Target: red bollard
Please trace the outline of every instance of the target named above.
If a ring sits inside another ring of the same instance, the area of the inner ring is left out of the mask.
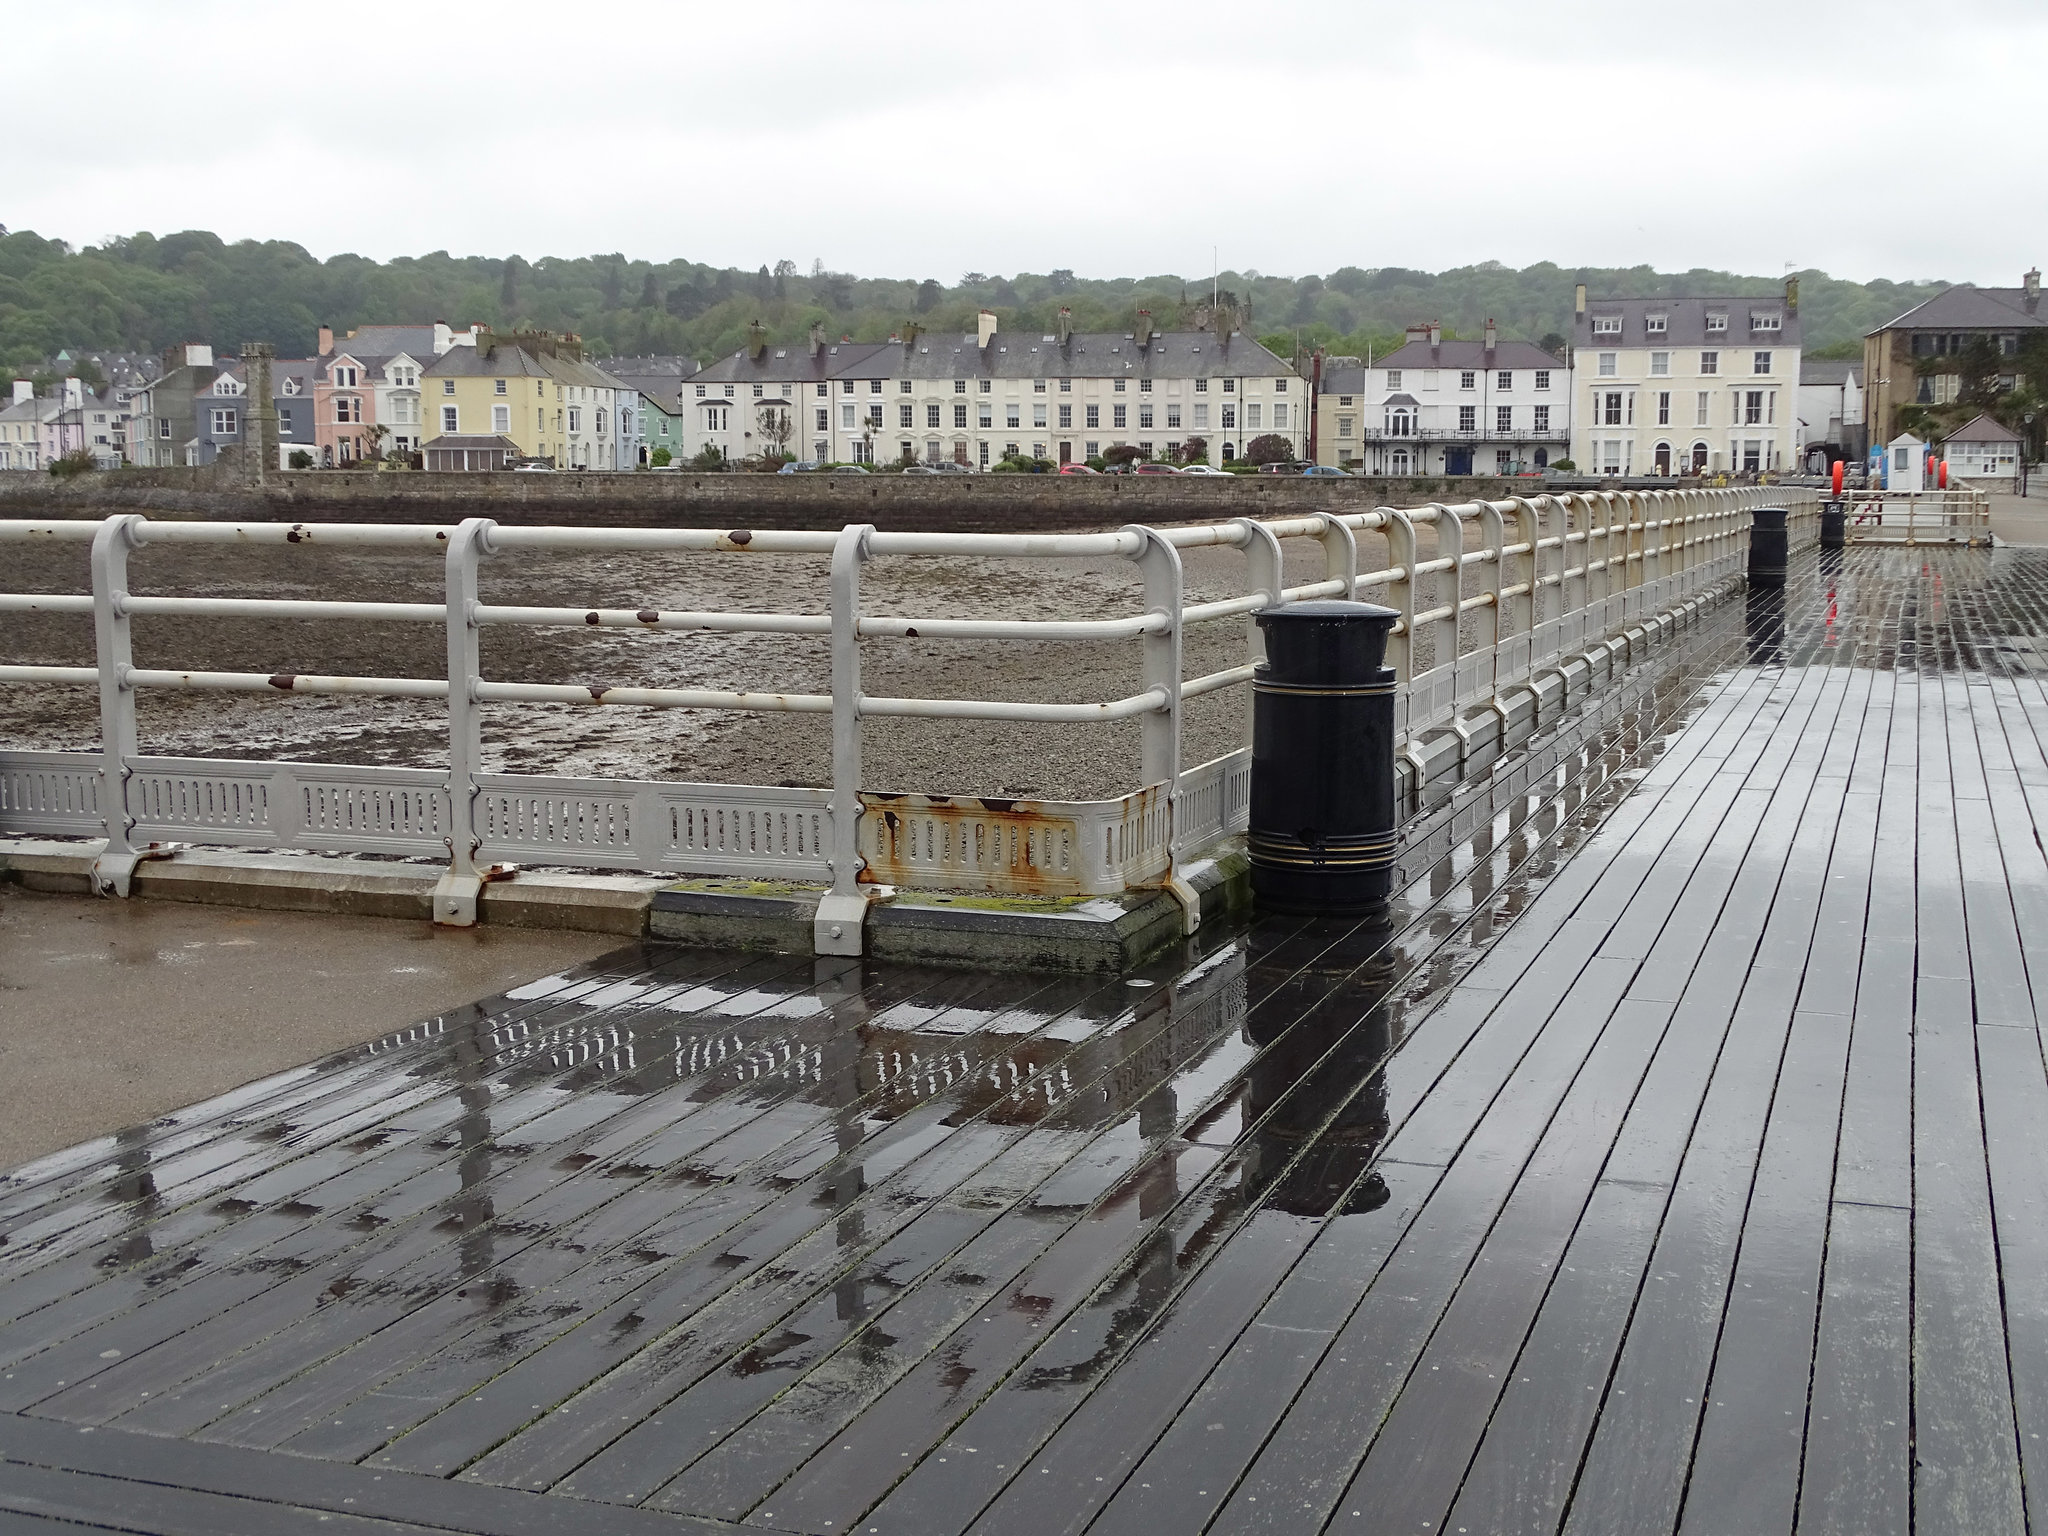
[[[1832,493],[1834,497],[1840,498],[1844,488],[1845,461],[1837,459],[1832,466]]]
[[[1946,459],[1938,461],[1937,482],[1937,489],[1946,490],[1948,486],[1948,465]]]

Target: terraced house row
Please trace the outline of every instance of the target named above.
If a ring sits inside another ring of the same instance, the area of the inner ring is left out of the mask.
[[[1132,332],[1074,332],[1063,309],[1054,332],[1004,332],[995,313],[982,310],[975,334],[926,332],[913,325],[886,342],[829,341],[819,327],[800,345],[772,345],[758,326],[740,351],[712,363],[683,383],[684,452],[715,448],[730,460],[774,450],[817,462],[946,461],[984,470],[1007,456],[1079,462],[1129,444],[1150,457],[1169,458],[1199,437],[1216,463],[1241,457],[1252,440],[1271,433],[1284,438],[1294,458],[1306,457],[1310,410],[1307,382],[1287,363],[1252,337],[1228,329],[1172,332],[1155,329],[1144,311]]]

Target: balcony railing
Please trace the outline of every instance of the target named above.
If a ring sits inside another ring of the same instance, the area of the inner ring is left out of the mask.
[[[1361,428],[1354,439],[1369,442],[1490,443],[1568,442],[1570,435],[1569,426],[1552,426],[1543,428],[1518,428],[1505,432],[1492,429],[1476,429],[1467,430],[1432,428],[1402,432],[1379,428]],[[1343,442],[1354,441],[1353,437],[1335,434],[1332,441]]]

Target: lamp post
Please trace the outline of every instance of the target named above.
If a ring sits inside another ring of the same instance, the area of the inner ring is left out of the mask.
[[[2028,412],[2023,417],[2022,443],[2019,455],[2020,483],[2020,495],[2024,498],[2028,496],[2029,474],[2029,454],[2031,450],[2034,436],[2033,429],[2037,418],[2035,412]]]

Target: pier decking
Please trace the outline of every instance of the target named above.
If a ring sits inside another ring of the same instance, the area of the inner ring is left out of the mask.
[[[0,1536],[74,1522],[144,1532],[781,1530],[812,1533],[1503,1532],[2019,1532],[2048,1523],[2048,1094],[2036,1000],[2048,974],[2048,552],[1859,551],[1796,564],[1787,593],[1740,597],[1412,835],[1388,924],[1277,920],[1213,932],[1129,978],[1016,975],[640,947],[14,1172],[0,1188]]]

